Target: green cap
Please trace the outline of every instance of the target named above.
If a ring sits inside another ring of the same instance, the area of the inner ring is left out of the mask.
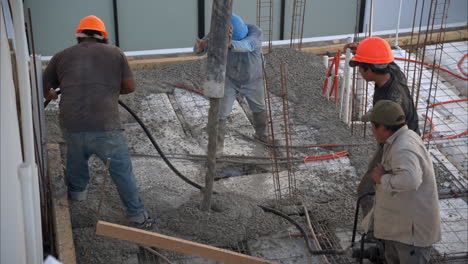
[[[405,123],[405,115],[403,110],[399,104],[389,100],[380,100],[375,104],[373,109],[363,116],[361,119],[363,122],[367,122],[371,121],[380,124],[390,126],[400,125]]]

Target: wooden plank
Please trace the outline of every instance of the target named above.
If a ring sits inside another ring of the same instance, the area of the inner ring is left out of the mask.
[[[341,42],[338,44],[333,44],[324,46],[308,47],[302,47],[301,51],[318,55],[322,55],[328,53],[334,54],[340,49],[342,49],[345,43],[338,40],[334,42]],[[468,36],[468,30],[455,30],[453,31],[446,31],[444,34],[444,42],[459,41],[466,40]],[[411,44],[411,36],[399,36],[398,40],[400,48]],[[382,37],[393,47],[395,43],[395,37]],[[429,35],[428,39],[436,40],[439,33],[436,32],[431,35]],[[418,35],[414,33],[413,38],[413,44],[417,43],[417,39]],[[423,42],[426,35],[421,33],[420,42]],[[429,46],[433,43],[428,43]]]
[[[177,63],[181,63],[195,60],[207,57],[205,56],[184,56],[186,57],[182,57],[160,58],[149,59],[135,60],[129,60],[129,64],[132,70],[144,69],[149,68],[156,68],[165,66]]]
[[[54,218],[55,243],[59,260],[64,263],[76,264],[76,259],[71,222],[67,194],[65,186],[63,169],[59,146],[58,144],[47,144],[47,149],[48,171],[50,179],[50,185],[52,192],[52,207]]]
[[[129,227],[102,221],[98,221],[95,234],[107,237],[119,239],[168,250],[215,260],[230,264],[247,264],[272,263],[265,260],[258,258],[215,247],[194,242],[147,231]]]

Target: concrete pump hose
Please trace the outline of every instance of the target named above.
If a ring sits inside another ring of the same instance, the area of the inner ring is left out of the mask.
[[[342,255],[347,254],[345,250],[332,249],[318,250],[313,250],[310,244],[310,241],[306,232],[305,231],[297,222],[287,215],[281,212],[274,209],[270,208],[260,205],[257,205],[265,211],[279,216],[285,219],[295,226],[301,233],[303,235],[307,249],[312,255]]]

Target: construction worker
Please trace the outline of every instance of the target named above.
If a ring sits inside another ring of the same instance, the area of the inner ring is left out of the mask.
[[[369,173],[376,186],[375,203],[371,212],[365,219],[364,224],[365,230],[372,224],[375,237],[384,241],[386,263],[390,264],[405,263],[429,263],[432,245],[441,239],[439,202],[434,170],[431,157],[419,135],[407,127],[405,119],[405,113],[399,104],[389,100],[380,100],[374,106],[373,110],[363,117],[363,121],[371,121],[373,134],[377,142],[383,144],[383,158]]]
[[[368,37],[362,41],[358,46],[356,43],[346,45],[345,49],[350,47],[355,55],[348,64],[352,67],[358,66],[360,74],[365,80],[374,82],[373,106],[381,100],[390,100],[400,104],[405,113],[407,123],[409,128],[419,134],[418,121],[417,113],[407,85],[407,79],[398,66],[394,61],[393,53],[388,43],[380,37]],[[357,191],[359,196],[375,190],[375,184],[369,176],[370,170],[382,159],[382,147],[379,145],[373,157],[369,163],[367,171],[360,183]],[[366,215],[372,207],[372,197],[369,196],[362,199],[361,203],[363,215]]]
[[[232,110],[233,104],[238,95],[244,96],[253,114],[253,123],[255,131],[255,138],[263,142],[267,141],[266,129],[267,121],[267,117],[265,109],[264,92],[262,72],[262,66],[263,58],[261,45],[262,43],[262,30],[253,24],[245,24],[241,17],[233,13],[231,17],[230,39],[227,57],[226,74],[224,96],[221,101],[220,107],[216,156],[219,157],[223,155],[226,123],[226,120]],[[194,51],[197,55],[201,55],[205,54],[208,48],[209,40],[209,34],[202,39],[198,39],[194,47]]]
[[[57,99],[57,94],[53,88],[60,87],[62,96],[60,102],[60,121],[67,147],[67,153],[66,174],[70,199],[79,201],[86,200],[89,180],[88,160],[92,154],[96,155],[105,163],[110,157],[110,175],[117,188],[120,197],[126,209],[127,217],[133,226],[147,229],[153,227],[154,221],[148,214],[139,195],[126,142],[120,122],[118,107],[119,94],[127,94],[135,91],[135,80],[124,53],[117,47],[108,45],[108,35],[103,22],[97,17],[92,15],[86,17],[81,20],[76,30],[77,44],[62,51],[53,56],[44,72],[44,94],[46,99]]]

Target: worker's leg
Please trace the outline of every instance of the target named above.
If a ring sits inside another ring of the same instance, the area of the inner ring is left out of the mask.
[[[219,117],[220,120],[226,120],[230,113],[231,113],[234,102],[236,98],[239,93],[239,88],[237,84],[236,84],[231,80],[227,77],[226,78],[225,83],[224,96],[221,100],[220,104]]]
[[[385,259],[387,264],[397,264],[401,263],[399,261],[398,253],[396,249],[394,241],[387,240],[383,240],[385,249],[384,254]]]
[[[72,133],[64,132],[64,137],[66,142],[67,148],[66,174],[68,186],[68,191],[70,199],[75,200],[86,200],[87,194],[87,188],[89,180],[88,160],[90,155],[87,151],[84,133]]]
[[[368,165],[367,171],[361,180],[359,184],[357,189],[358,197],[368,192],[375,192],[375,184],[374,180],[370,177],[370,171],[375,167],[381,162],[383,152],[383,148],[378,144],[375,152],[373,156]],[[367,215],[370,211],[372,209],[374,197],[372,196],[367,196],[361,200],[361,204],[362,212],[363,217]]]
[[[242,90],[253,114],[253,122],[255,133],[256,138],[262,141],[266,142],[267,140],[266,130],[267,124],[267,117],[265,105],[265,96],[264,92],[263,79],[260,78],[256,81],[248,84]]]
[[[226,124],[226,120],[230,113],[231,113],[234,102],[238,93],[237,86],[228,78],[226,78],[225,85],[224,96],[221,100],[220,104],[219,117],[218,127],[217,142],[216,157],[220,157],[223,155],[224,149],[225,132]]]
[[[394,241],[385,240],[385,256],[387,263],[404,263],[425,264],[429,262],[430,258],[432,247],[419,247],[406,244]],[[387,248],[391,250],[389,252]]]
[[[139,195],[137,186],[132,169],[132,165],[129,154],[127,144],[122,131],[118,130],[119,131],[97,132],[89,133],[91,143],[93,152],[106,164],[107,157],[111,159],[110,167],[109,169],[111,178],[116,185],[120,197],[127,211],[127,216],[129,221],[139,223],[144,222],[147,216],[143,203]]]

